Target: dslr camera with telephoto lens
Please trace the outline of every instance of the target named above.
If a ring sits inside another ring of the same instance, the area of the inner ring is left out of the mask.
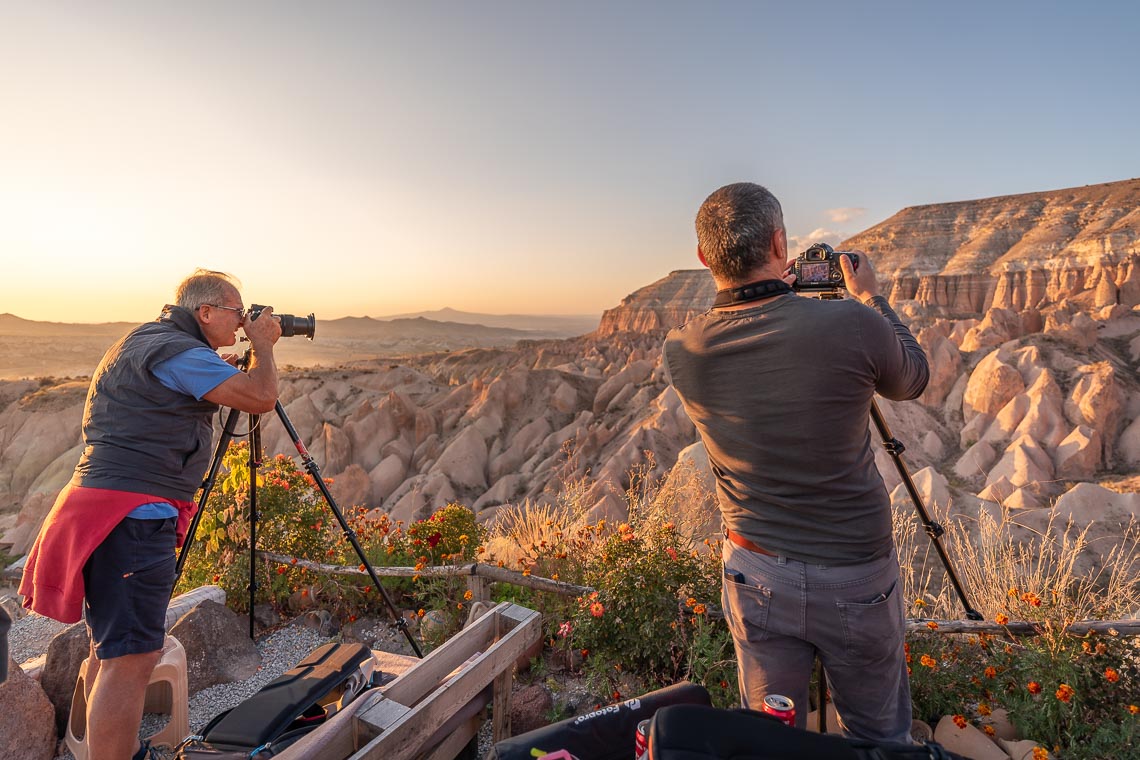
[[[311,313],[306,317],[295,316],[290,314],[275,314],[274,317],[279,320],[281,327],[281,337],[303,336],[313,341],[315,333],[315,315]],[[256,320],[265,308],[273,308],[270,306],[254,304],[250,306],[250,321]]]
[[[854,252],[836,251],[826,243],[816,243],[798,255],[792,265],[792,272],[797,276],[792,288],[797,291],[837,291],[845,287],[843,274],[840,264],[839,256],[847,256],[850,260],[854,271],[858,270],[858,257]]]

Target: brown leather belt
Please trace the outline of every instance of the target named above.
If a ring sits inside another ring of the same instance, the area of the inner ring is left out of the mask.
[[[725,537],[730,541],[740,547],[753,552],[769,556],[778,556],[773,553],[766,550],[756,544],[747,538],[727,528],[725,530]]]

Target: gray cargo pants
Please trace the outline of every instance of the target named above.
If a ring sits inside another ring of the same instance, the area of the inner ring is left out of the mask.
[[[816,654],[823,663],[841,726],[847,736],[879,741],[908,742],[912,713],[904,648],[904,610],[897,558],[893,551],[886,557],[857,565],[825,566],[808,564],[787,558],[758,554],[725,541],[723,547],[724,577],[722,603],[735,646],[742,705],[759,711],[766,694],[782,694],[795,700],[797,728],[806,728],[809,678]]]

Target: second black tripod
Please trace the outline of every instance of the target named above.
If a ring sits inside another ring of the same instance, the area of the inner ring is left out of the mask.
[[[423,658],[422,651],[408,628],[407,621],[397,608],[365,555],[355,533],[349,525],[321,475],[320,468],[308,451],[280,402],[276,401],[275,412],[300,455],[303,467],[307,470],[352,546],[363,568],[366,570],[393,618],[393,626],[403,632],[416,656]],[[260,415],[249,414],[249,564],[249,621],[250,637],[254,636],[254,604],[256,592],[256,580],[257,468],[261,465]],[[176,582],[181,575],[209,497],[214,486],[225,454],[234,435],[240,410],[230,408],[203,484],[195,515],[190,525],[176,564]]]

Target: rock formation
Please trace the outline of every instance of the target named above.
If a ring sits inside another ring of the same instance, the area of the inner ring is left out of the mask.
[[[907,444],[907,462],[939,499],[997,510],[1051,510],[1054,500],[1084,484],[1125,491],[1140,463],[1140,308],[1140,274],[1136,265],[1140,179],[1108,185],[908,209],[847,242],[873,252],[880,277],[932,360],[932,381],[918,403],[879,402],[892,433]],[[284,372],[280,401],[333,487],[341,506],[359,505],[406,521],[417,519],[453,500],[469,505],[482,520],[492,520],[500,506],[552,501],[571,487],[591,517],[623,517],[631,469],[651,477],[667,475],[682,451],[696,442],[695,430],[666,381],[660,351],[664,330],[708,309],[715,290],[706,270],[675,271],[606,311],[595,333],[571,339],[520,341],[514,349],[488,348]],[[0,382],[0,542],[23,554],[79,455],[79,422],[85,387],[84,381]],[[686,523],[707,525],[716,520],[705,500],[685,514],[692,479],[675,473],[659,501]],[[263,418],[263,445],[269,455],[295,451],[273,415]],[[888,489],[895,491],[901,479],[882,450],[875,455]],[[682,467],[705,468],[699,449],[688,449]]]

